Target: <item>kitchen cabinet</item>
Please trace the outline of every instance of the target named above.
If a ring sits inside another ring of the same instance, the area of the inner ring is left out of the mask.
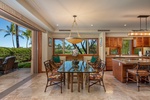
[[[108,71],[112,71],[112,57],[106,57],[106,70]]]
[[[120,36],[118,39],[118,47],[122,47],[122,38]]]
[[[119,38],[115,37],[113,42],[114,46],[114,47],[118,47],[118,39]]]
[[[136,47],[142,47],[143,45],[143,38],[141,37],[136,37],[134,38],[134,42],[133,46]]]
[[[113,47],[113,38],[111,36],[109,39],[110,44],[108,45],[111,47]]]
[[[149,37],[143,37],[143,47],[148,47],[149,45]]]
[[[116,37],[110,37],[109,39],[110,45],[109,43],[110,47],[117,47],[118,45],[118,38]]]

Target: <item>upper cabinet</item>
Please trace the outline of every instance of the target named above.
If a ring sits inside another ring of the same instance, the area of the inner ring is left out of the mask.
[[[118,47],[118,38],[114,37],[116,38],[113,38],[113,43],[112,41],[113,47]]]
[[[134,37],[133,40],[133,47],[150,47],[150,37]],[[106,37],[106,47],[116,47],[119,48],[117,47],[122,48],[122,37]]]
[[[122,47],[122,37],[119,37],[118,40],[118,47]]]
[[[149,37],[143,37],[143,45],[144,47],[148,47],[149,45]]]
[[[133,46],[136,47],[142,47],[143,45],[143,40],[142,42],[143,38],[141,37],[134,37],[134,41],[133,44],[134,42]]]
[[[121,37],[117,38],[119,37],[106,37],[106,47],[122,47],[122,38]]]
[[[134,41],[133,44],[134,42],[133,46],[136,47],[149,47],[150,45],[150,38],[148,37],[134,37]]]

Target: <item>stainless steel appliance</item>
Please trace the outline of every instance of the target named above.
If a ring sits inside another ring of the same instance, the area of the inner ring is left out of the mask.
[[[148,56],[150,56],[150,47],[144,47],[143,50],[143,55]]]

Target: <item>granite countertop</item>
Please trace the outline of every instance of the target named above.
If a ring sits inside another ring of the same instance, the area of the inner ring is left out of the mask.
[[[106,57],[121,58],[150,58],[149,56],[144,56],[132,55],[107,55]]]
[[[150,62],[150,59],[142,58],[114,58],[113,60],[117,61],[124,64],[133,64],[139,62]]]

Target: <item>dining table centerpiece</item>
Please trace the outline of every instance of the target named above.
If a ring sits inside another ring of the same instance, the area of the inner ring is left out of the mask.
[[[78,67],[79,62],[77,58],[78,54],[78,49],[77,48],[72,51],[72,56],[74,56],[74,61],[73,59],[72,64],[76,67]]]

